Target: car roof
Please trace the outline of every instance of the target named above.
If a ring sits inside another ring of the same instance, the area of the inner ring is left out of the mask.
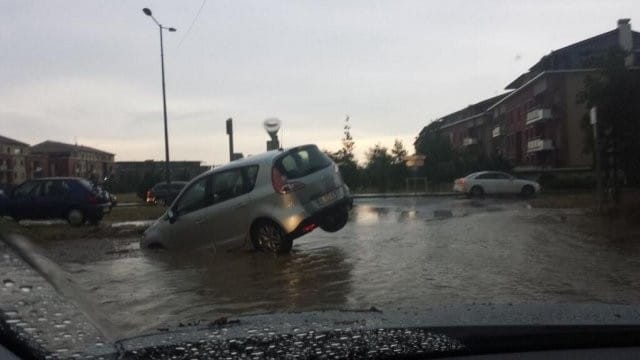
[[[301,145],[277,150],[273,150],[262,153],[233,161],[224,165],[215,168],[206,172],[205,174],[211,173],[215,173],[221,171],[247,166],[265,164],[271,164],[275,158],[282,154],[292,150],[304,147],[311,146],[318,146],[314,144],[305,144]]]
[[[490,173],[498,173],[505,174],[509,175],[509,174],[503,171],[494,170],[490,171],[481,171],[472,173],[466,176],[468,177],[475,176],[473,177],[480,175]]]

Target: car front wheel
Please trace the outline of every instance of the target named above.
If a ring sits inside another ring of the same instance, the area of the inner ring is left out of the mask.
[[[251,236],[252,244],[257,250],[279,254],[289,253],[292,247],[292,239],[288,238],[277,224],[271,221],[264,220],[257,223],[252,227]]]

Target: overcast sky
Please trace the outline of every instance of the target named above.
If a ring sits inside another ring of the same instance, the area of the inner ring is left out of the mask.
[[[201,160],[208,164],[223,164],[229,156],[224,121],[231,116],[234,120],[236,151],[251,155],[264,151],[267,136],[261,126],[265,117],[279,117],[283,124],[281,138],[285,147],[310,142],[332,151],[339,149],[344,117],[350,115],[358,157],[377,142],[389,148],[397,137],[412,151],[413,139],[427,122],[503,91],[504,86],[550,51],[615,28],[618,18],[630,17],[634,30],[640,22],[640,1],[454,1],[354,0],[276,1],[208,0],[188,35],[187,31],[203,2],[199,1],[56,1],[1,0],[0,11],[0,134],[33,144],[48,139],[96,147],[116,154],[116,160],[164,159],[159,37],[156,25],[140,9],[149,6],[160,23],[178,28],[176,33],[165,33],[165,61],[171,156],[173,160]]]

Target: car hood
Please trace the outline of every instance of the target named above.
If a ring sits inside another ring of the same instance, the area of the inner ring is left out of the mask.
[[[323,354],[341,357],[351,356],[372,358],[403,354],[467,354],[499,349],[500,345],[518,338],[539,339],[544,346],[571,347],[593,345],[594,334],[600,334],[602,339],[615,339],[617,345],[634,345],[640,337],[640,306],[588,304],[476,304],[444,305],[412,309],[356,309],[291,313],[273,313],[208,319],[171,328],[159,328],[151,333],[119,337],[107,314],[91,312],[100,305],[75,285],[73,277],[30,246],[24,237],[8,236],[0,244],[3,275],[3,295],[0,299],[0,335],[13,351],[24,357],[43,357],[53,354],[64,357],[89,356],[108,358],[191,357],[273,357],[296,356],[310,358]],[[19,276],[23,285],[10,282]]]

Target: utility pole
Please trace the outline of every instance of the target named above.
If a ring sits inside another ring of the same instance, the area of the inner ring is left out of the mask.
[[[229,156],[230,162],[234,160],[234,155],[233,134],[233,127],[232,118],[230,118],[226,120],[226,133],[228,134],[229,138]]]
[[[590,122],[593,128],[595,163],[596,189],[597,192],[598,212],[602,214],[603,202],[603,191],[601,171],[601,157],[599,140],[598,136],[597,113],[597,107],[592,107],[590,111]]]
[[[161,64],[162,91],[163,109],[164,130],[165,154],[165,171],[166,183],[170,184],[171,180],[170,171],[169,146],[168,137],[167,111],[166,100],[166,92],[165,79],[164,62],[163,39],[163,31],[166,30],[170,32],[174,32],[177,30],[172,27],[166,27],[160,24],[155,18],[152,14],[151,10],[147,8],[143,8],[143,13],[151,18],[155,22],[159,29],[160,40]]]

